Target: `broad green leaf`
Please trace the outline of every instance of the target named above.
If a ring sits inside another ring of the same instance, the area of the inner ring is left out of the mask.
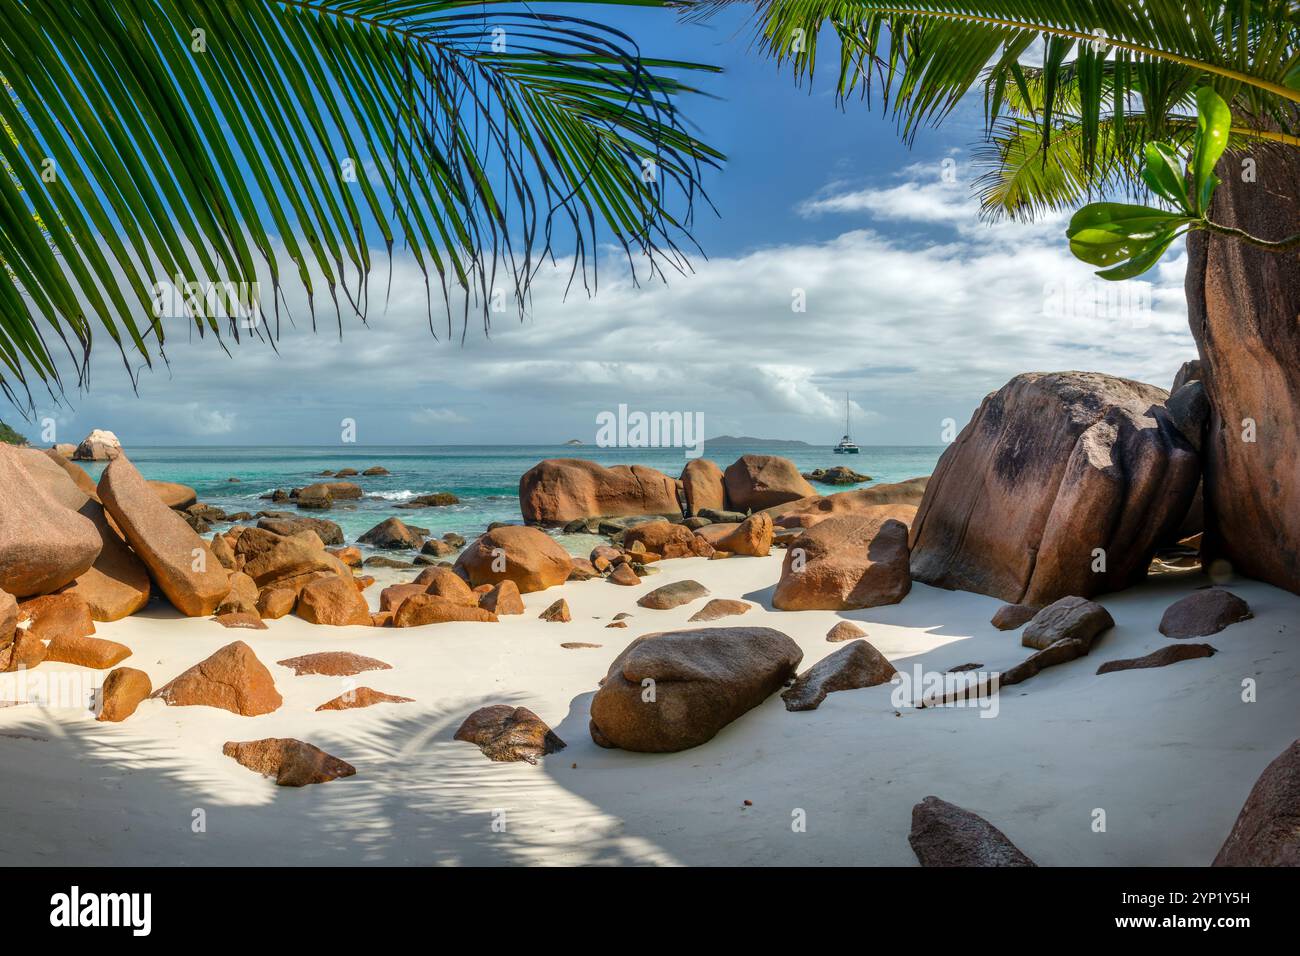
[[[65,366],[84,384],[91,348],[104,333],[120,351],[129,375],[161,358],[169,328],[153,316],[154,283],[176,277],[208,287],[253,286],[269,275],[276,322],[256,329],[260,336],[277,334],[282,283],[296,279],[313,311],[320,300],[333,304],[341,332],[346,312],[366,322],[373,247],[403,244],[423,272],[433,326],[433,281],[439,285],[449,329],[478,313],[486,330],[498,288],[524,309],[541,262],[572,253],[575,279],[590,287],[596,252],[612,240],[655,273],[684,269],[694,203],[705,203],[703,172],[724,158],[692,133],[680,105],[698,92],[687,80],[716,68],[646,55],[626,32],[581,15],[582,5],[554,0],[59,0],[0,0],[5,25],[0,37],[0,392],[31,401],[30,383],[44,383],[57,399]],[[205,335],[240,338],[240,323],[195,314],[192,328]],[[651,183],[641,177],[647,160],[659,174]],[[661,6],[663,0],[622,0],[629,5]],[[54,162],[58,177],[44,176],[45,160]]]
[[[1165,143],[1149,142],[1144,149],[1145,161],[1142,173],[1143,180],[1152,191],[1181,210],[1190,213],[1188,193],[1188,187],[1183,174],[1183,164],[1173,147]]]
[[[1198,111],[1197,133],[1192,157],[1193,195],[1193,211],[1197,214],[1204,214],[1207,210],[1214,191],[1219,183],[1213,169],[1227,147],[1232,121],[1231,111],[1223,99],[1211,87],[1202,87],[1195,92]]]
[[[1084,207],[1073,216],[1067,229],[1070,251],[1079,259],[1093,265],[1115,268],[1135,257],[1140,257],[1155,243],[1164,242],[1164,247],[1168,246],[1168,237],[1189,222],[1188,218],[1148,207],[1128,204],[1096,203]]]
[[[1113,281],[1119,281],[1135,277],[1155,266],[1173,241],[1180,234],[1176,229],[1147,241],[1126,263],[1097,272],[1098,277]]]

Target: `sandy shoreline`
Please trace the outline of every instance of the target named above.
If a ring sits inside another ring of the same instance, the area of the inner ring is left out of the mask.
[[[1041,865],[1202,865],[1211,862],[1259,772],[1295,738],[1300,702],[1289,690],[1300,675],[1300,597],[1247,580],[1231,586],[1251,604],[1256,616],[1207,639],[1220,654],[1163,668],[1095,676],[1102,661],[1142,655],[1169,642],[1154,629],[1164,608],[1204,580],[1162,578],[1102,600],[1118,622],[1087,658],[1051,670],[1005,692],[994,720],[973,709],[904,710],[896,717],[888,686],[832,694],[816,712],[788,713],[775,695],[698,748],[664,756],[601,750],[586,729],[589,698],[612,658],[637,634],[681,627],[702,602],[664,612],[635,607],[639,594],[672,580],[695,578],[717,596],[765,602],[779,573],[780,554],[765,558],[673,560],[637,588],[623,588],[598,579],[525,595],[528,613],[493,624],[440,624],[406,630],[316,627],[293,617],[268,622],[267,631],[227,630],[205,619],[184,619],[163,605],[96,631],[135,650],[125,664],[147,671],[156,687],[231,640],[244,639],[271,669],[285,704],[275,713],[250,719],[207,707],[171,707],[149,700],[124,724],[97,724],[89,714],[31,704],[0,708],[0,759],[10,768],[0,807],[8,824],[0,864],[160,864],[869,864],[916,865],[907,838],[911,806],[930,793],[981,813]],[[901,605],[852,612],[755,610],[717,623],[768,624],[792,636],[804,650],[803,669],[837,648],[823,637],[838,619],[862,622],[872,643],[898,666],[943,670],[969,661],[1000,669],[1026,656],[1016,632],[1000,633],[987,623],[999,601],[917,585]],[[569,744],[538,766],[493,763],[452,735],[462,719],[478,706],[505,702],[528,705]],[[298,736],[356,765],[357,776],[299,790],[280,788],[221,754],[224,741]],[[356,651],[394,665],[349,679],[294,675],[275,661],[329,649]],[[313,708],[348,689],[345,681],[415,698],[417,703],[318,714]],[[535,615],[562,595],[573,609],[571,624],[543,624]],[[0,674],[0,700],[14,700],[19,674]],[[26,676],[94,672],[47,663]],[[1258,703],[1241,704],[1241,681],[1258,681]],[[619,610],[634,613],[627,630],[604,627]],[[1096,807],[1106,810],[1107,832],[1091,830]],[[564,650],[562,640],[601,643],[599,649]],[[791,831],[796,808],[806,812],[807,832]],[[206,833],[192,832],[196,809],[206,816]],[[505,810],[505,832],[493,832],[494,811]]]

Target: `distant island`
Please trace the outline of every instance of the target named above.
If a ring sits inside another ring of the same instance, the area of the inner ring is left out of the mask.
[[[569,440],[564,443],[567,446],[581,446],[585,443],[580,440],[575,438]]]
[[[795,440],[771,439],[758,438],[746,436],[736,436],[724,435],[704,440],[704,445],[739,446],[761,447],[766,446],[788,446],[813,447],[809,443]]]

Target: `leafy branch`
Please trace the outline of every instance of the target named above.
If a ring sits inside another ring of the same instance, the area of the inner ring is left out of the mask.
[[[1080,209],[1072,218],[1066,232],[1073,255],[1091,265],[1106,266],[1096,274],[1108,280],[1124,280],[1152,269],[1174,240],[1196,229],[1241,240],[1257,247],[1281,253],[1300,249],[1300,233],[1277,240],[1266,239],[1211,221],[1208,214],[1215,191],[1221,182],[1213,170],[1227,147],[1232,129],[1232,114],[1226,102],[1210,87],[1201,87],[1196,93],[1198,116],[1190,156],[1185,159],[1175,146],[1164,142],[1147,142],[1141,176],[1150,191],[1173,207],[1173,211],[1145,205],[1094,202]]]

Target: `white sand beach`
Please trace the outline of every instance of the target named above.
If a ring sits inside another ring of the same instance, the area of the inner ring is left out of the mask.
[[[1000,632],[988,624],[998,600],[916,584],[902,604],[859,611],[775,612],[768,603],[782,555],[764,558],[668,560],[637,588],[595,579],[524,595],[527,613],[492,623],[444,623],[406,629],[314,626],[292,616],[267,622],[268,630],[227,630],[207,619],[181,617],[163,601],[121,622],[97,625],[97,635],[131,646],[125,665],[147,671],[156,688],[227,643],[243,639],[272,672],[284,706],[259,718],[148,700],[123,724],[100,724],[84,709],[28,703],[0,707],[0,762],[10,769],[0,799],[6,830],[0,857],[4,865],[517,864],[916,865],[907,837],[912,806],[931,793],[983,815],[1040,865],[1206,865],[1212,860],[1261,770],[1295,738],[1300,721],[1300,597],[1247,579],[1230,583],[1256,615],[1206,639],[1220,653],[1160,668],[1095,675],[1104,661],[1141,656],[1171,642],[1155,629],[1164,608],[1206,581],[1201,575],[1162,578],[1100,599],[1117,621],[1088,655],[1003,691],[994,719],[975,708],[895,709],[888,685],[831,694],[814,712],[790,713],[776,694],[700,747],[667,755],[600,749],[588,734],[588,701],[612,659],[637,635],[682,627],[703,601],[662,612],[635,606],[640,594],[676,579],[696,579],[715,596],[754,602],[750,613],[700,626],[765,625],[788,633],[805,652],[801,671],[838,648],[823,637],[837,620],[852,619],[899,669],[943,670],[968,662],[999,671],[1028,655],[1016,631]],[[568,744],[536,765],[492,762],[452,734],[469,712],[495,702],[529,706]],[[356,776],[302,789],[280,787],[221,754],[224,741],[298,736],[355,765]],[[324,650],[351,650],[393,665],[349,678],[298,676],[275,661]],[[100,682],[106,673],[47,662],[31,672],[0,674],[0,702],[23,699],[23,681],[46,687],[62,674]],[[358,684],[417,701],[335,712],[315,712],[317,706]],[[572,623],[543,623],[536,615],[560,596],[572,607]],[[381,586],[414,573],[389,572],[367,594],[375,603]],[[614,614],[632,612],[627,629],[606,629]],[[1257,683],[1257,703],[1241,701],[1246,678]],[[560,642],[598,642],[598,649],[564,649]],[[792,829],[797,810],[805,811],[806,832]],[[1105,811],[1105,833],[1093,830],[1097,809]]]

